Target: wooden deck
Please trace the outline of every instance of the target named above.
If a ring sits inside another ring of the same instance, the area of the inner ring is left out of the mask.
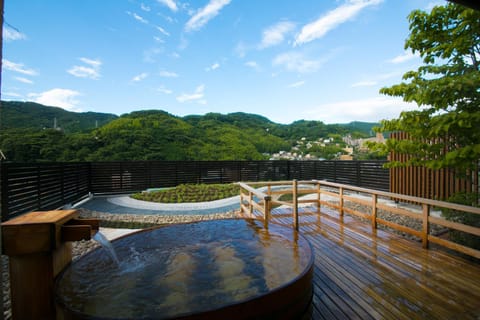
[[[323,207],[320,214],[315,213],[316,208],[299,208],[300,233],[310,241],[315,251],[315,266],[313,308],[312,319],[480,319],[480,263],[467,260],[445,252],[443,249],[422,249],[421,243],[405,239],[395,234],[380,230],[372,230],[371,225],[349,216],[340,217],[335,211]],[[271,223],[292,227],[291,209],[274,209],[271,214]]]

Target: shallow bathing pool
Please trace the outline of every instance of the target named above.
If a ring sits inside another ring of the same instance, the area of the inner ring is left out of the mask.
[[[141,231],[112,242],[120,261],[118,267],[102,249],[97,249],[71,264],[58,278],[56,288],[57,300],[67,319],[172,319],[187,316],[191,319],[239,319],[259,317],[263,319],[301,319],[308,311],[312,295],[313,255],[309,242],[292,230],[273,226],[266,230],[257,220],[231,219],[173,225]]]

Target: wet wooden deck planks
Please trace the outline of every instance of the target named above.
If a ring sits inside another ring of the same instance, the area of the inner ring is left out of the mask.
[[[480,263],[467,260],[438,249],[423,250],[420,242],[416,242],[382,230],[372,230],[371,226],[347,215],[342,218],[335,212],[326,208],[321,208],[321,214],[316,213],[316,208],[300,208],[300,233],[310,241],[315,250],[314,303],[312,319],[480,319]],[[272,210],[270,223],[293,227],[290,209],[277,209]]]

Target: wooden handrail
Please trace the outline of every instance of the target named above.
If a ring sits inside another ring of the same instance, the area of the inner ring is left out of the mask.
[[[238,182],[239,186],[243,189],[250,192],[255,195],[259,198],[263,199],[267,198],[271,198],[272,197],[264,193],[257,189],[250,187],[251,186],[247,184],[242,182]],[[264,182],[263,184],[265,184]]]
[[[343,188],[347,190],[360,192],[364,193],[375,194],[379,196],[401,200],[403,200],[406,202],[411,202],[421,204],[425,203],[435,207],[440,207],[477,214],[480,214],[480,208],[447,202],[416,197],[398,194],[376,190],[335,183],[320,180],[316,181],[322,185],[339,188]]]
[[[241,198],[240,196],[240,206],[242,213],[245,208],[243,201],[242,193],[242,189],[249,192],[248,201],[248,208],[250,217],[255,217],[254,213],[254,209],[261,212],[263,215],[262,219],[264,223],[265,228],[268,228],[270,218],[271,204],[272,202],[271,195],[266,194],[257,189],[253,188],[247,184],[242,182],[239,182]],[[261,204],[254,201],[254,194],[258,198],[263,200],[263,207]]]
[[[480,237],[480,228],[452,221],[431,215],[431,208],[445,208],[473,214],[480,214],[480,208],[452,203],[403,195],[320,180],[302,181],[288,181],[239,183],[240,187],[250,194],[248,207],[252,216],[254,208],[261,213],[266,227],[268,227],[268,221],[271,217],[271,208],[273,203],[292,207],[293,226],[297,230],[299,229],[298,210],[298,203],[311,203],[316,205],[319,213],[321,204],[337,209],[341,217],[345,213],[358,216],[366,219],[370,219],[372,228],[376,229],[378,224],[383,225],[398,231],[407,233],[420,238],[422,242],[422,247],[427,248],[431,242],[475,257],[480,259],[480,250],[473,249],[451,241],[430,234],[430,225],[434,224]],[[415,230],[410,227],[378,217],[378,210],[415,219],[421,222],[421,230]],[[404,201],[422,206],[420,212],[411,211],[404,208],[393,207],[379,202],[380,198],[394,199],[398,201]],[[371,208],[371,212],[361,212],[345,206],[345,202],[360,204]],[[271,195],[291,194],[293,199],[289,201],[272,200]],[[305,194],[317,194],[314,200],[299,200],[299,196]],[[327,201],[321,199],[321,195],[327,195],[338,199],[338,204]],[[268,190],[268,195],[250,185],[259,185],[266,186]],[[371,198],[371,200],[359,199],[350,192],[357,192]],[[271,186],[283,186],[287,189],[272,191]],[[301,188],[302,185],[312,185],[315,187],[310,189]],[[258,203],[254,202],[253,194],[258,199]],[[242,211],[247,207],[242,203]]]

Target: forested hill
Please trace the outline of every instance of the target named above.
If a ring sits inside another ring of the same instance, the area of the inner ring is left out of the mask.
[[[288,125],[274,123],[263,116],[238,112],[225,115],[216,113],[178,117],[159,110],[138,111],[120,116],[96,113],[75,113],[31,103],[2,102],[1,114],[3,127],[0,133],[0,148],[9,161],[24,162],[47,161],[100,161],[123,160],[235,160],[266,159],[269,154],[284,150],[290,150],[296,141],[304,137],[309,140],[316,140],[333,134],[342,135],[351,132],[347,125],[327,125],[319,121],[310,121],[300,120]],[[355,132],[359,136],[363,136],[376,124],[372,123],[364,132]],[[53,118],[57,118],[57,125],[61,130],[53,128]],[[97,122],[99,127],[95,128]]]
[[[36,129],[53,128],[56,121],[56,126],[62,130],[69,133],[90,130],[94,129],[103,125],[117,118],[114,114],[91,112],[80,113],[67,111],[61,108],[46,106],[32,102],[6,101],[1,101],[0,112],[2,129],[16,129],[20,128],[29,129]]]

